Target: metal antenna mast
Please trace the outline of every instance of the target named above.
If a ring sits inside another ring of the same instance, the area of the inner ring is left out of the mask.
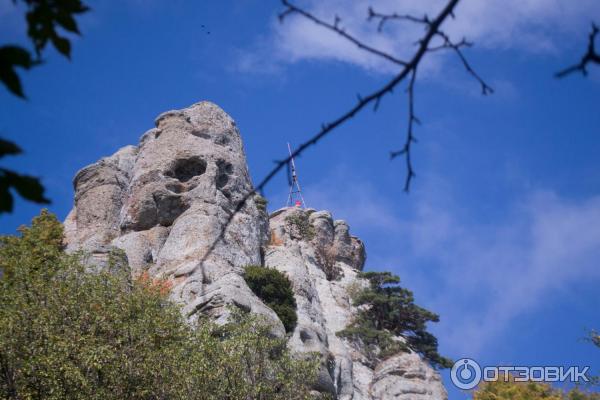
[[[296,170],[295,162],[292,156],[291,145],[287,143],[289,155],[290,155],[291,181],[289,193],[286,205],[286,207],[291,207],[293,206],[306,208],[306,206],[301,190]]]

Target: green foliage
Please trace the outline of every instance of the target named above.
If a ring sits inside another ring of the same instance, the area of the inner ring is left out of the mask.
[[[592,392],[584,391],[579,388],[576,388],[569,391],[563,396],[565,400],[600,400],[600,393],[596,392]]]
[[[50,41],[57,51],[70,59],[71,45],[68,39],[60,35],[57,29],[61,29],[75,34],[79,34],[77,23],[74,17],[88,11],[88,7],[79,0],[20,0],[27,6],[26,18],[28,35],[34,48],[34,54],[22,47],[13,45],[0,46],[0,80],[11,93],[21,98],[25,98],[20,78],[17,72],[17,68],[28,70],[42,63],[41,54]],[[12,212],[14,200],[11,190],[16,191],[23,199],[42,204],[50,203],[44,196],[44,188],[38,178],[18,173],[4,168],[0,168],[0,214],[4,212]],[[21,150],[15,143],[0,139],[0,156],[21,154]],[[12,0],[16,4],[18,0]]]
[[[402,342],[396,339],[393,334],[385,330],[379,330],[374,328],[368,324],[364,323],[358,323],[356,321],[352,325],[337,334],[338,335],[360,343],[367,358],[371,362],[371,366],[375,367],[375,361],[386,358],[395,354],[408,351],[407,346]]]
[[[28,24],[28,35],[34,45],[36,53],[39,56],[41,52],[50,41],[57,51],[66,57],[70,57],[70,51],[71,49],[69,40],[64,37],[59,35],[57,28],[75,34],[80,34],[75,17],[75,16],[86,12],[90,9],[80,0],[24,0],[28,7],[28,11],[26,17]]]
[[[353,299],[354,305],[359,307],[359,312],[354,322],[346,329],[338,333],[340,336],[361,342],[371,359],[383,358],[401,351],[412,350],[420,354],[436,367],[449,368],[452,364],[451,360],[440,356],[437,350],[437,339],[426,330],[428,322],[439,322],[439,316],[415,304],[412,292],[399,286],[400,279],[388,272],[364,272],[360,277],[369,280],[369,287],[357,292]],[[406,339],[406,343],[397,340],[394,336],[401,336]]]
[[[284,325],[286,332],[292,332],[297,324],[296,304],[291,283],[285,275],[275,269],[258,266],[247,266],[244,275],[244,279],[252,291],[269,307],[276,313]]]
[[[354,302],[356,298],[357,300],[358,295],[362,292],[365,287],[365,286],[360,279],[356,279],[346,286],[346,292],[353,303]]]
[[[508,375],[506,380],[503,374],[498,380],[481,383],[473,393],[473,400],[600,400],[600,393],[585,392],[577,388],[564,392],[554,388],[548,384],[536,382],[515,382],[512,376]]]
[[[267,210],[268,201],[263,197],[260,195],[256,195],[255,200],[256,207],[257,207],[259,211],[266,212]]]
[[[586,339],[599,349],[600,347],[600,333],[596,330],[590,330]],[[588,377],[590,378],[589,386],[600,386],[600,376],[596,375]]]
[[[482,383],[473,393],[473,400],[535,400],[539,399],[550,400],[562,400],[562,396],[547,384],[532,382],[515,382],[511,376],[506,380],[502,378],[495,381]]]
[[[286,339],[275,339],[270,335],[268,326],[258,317],[245,315],[238,312],[231,323],[223,327],[208,323],[201,323],[196,341],[194,356],[198,360],[191,364],[195,367],[188,372],[189,377],[195,380],[191,387],[199,386],[210,395],[205,398],[217,400],[225,399],[306,400],[311,399],[310,388],[315,382],[319,366],[318,356],[309,355],[303,360],[294,358],[287,349]]]
[[[17,66],[18,67],[28,70],[39,63],[33,60],[33,58],[29,51],[21,47],[11,45],[7,45],[0,47],[0,79],[11,93],[19,97],[23,98],[25,97],[19,77],[16,71]]]
[[[267,325],[257,317],[237,313],[233,322],[223,327],[202,318],[196,329],[186,323],[178,306],[168,300],[163,289],[169,286],[163,281],[146,277],[132,281],[127,273],[87,272],[76,256],[64,254],[62,250],[62,227],[53,215],[45,212],[34,220],[30,228],[22,228],[20,237],[1,237],[0,248],[0,268],[4,271],[0,279],[0,399],[120,399],[199,399],[204,400],[241,399],[309,399],[309,387],[316,375],[318,365],[316,359],[296,360],[288,352],[284,340],[271,338]]]
[[[59,33],[58,28],[71,33],[80,34],[75,17],[89,10],[89,8],[79,0],[20,0],[27,6],[26,19],[28,29],[27,33],[34,47],[35,57],[27,49],[17,46],[8,45],[0,47],[0,80],[15,96],[25,97],[19,77],[16,71],[17,67],[28,69],[41,63],[41,54],[48,42],[51,42],[57,51],[66,57],[70,57],[71,48],[70,41]]]
[[[41,214],[33,219],[31,227],[22,226],[19,228],[20,236],[0,236],[0,268],[3,278],[0,282],[4,285],[21,282],[16,278],[37,278],[45,274],[54,275],[63,257],[62,251],[63,227],[53,214],[43,209]]]
[[[316,233],[314,227],[310,223],[308,214],[304,212],[295,212],[285,218],[285,221],[289,232],[292,237],[301,240],[305,240],[309,241],[313,239]]]
[[[38,179],[34,177],[20,174],[10,170],[0,167],[0,213],[5,212],[12,212],[14,200],[11,192],[11,188],[15,190],[21,197],[37,203],[46,204],[50,201],[44,197],[44,189]],[[22,152],[20,148],[15,143],[0,139],[0,158],[9,155],[16,155]]]

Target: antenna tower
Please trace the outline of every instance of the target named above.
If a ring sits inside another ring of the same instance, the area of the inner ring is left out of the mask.
[[[295,162],[292,156],[291,145],[287,143],[289,155],[290,155],[291,182],[286,207],[293,207],[291,206],[306,208],[306,206],[301,190],[296,170]]]

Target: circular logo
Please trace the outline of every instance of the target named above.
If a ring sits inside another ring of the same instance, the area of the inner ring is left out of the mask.
[[[455,362],[450,373],[453,384],[460,389],[467,390],[473,389],[480,381],[482,377],[482,373],[481,368],[477,362],[472,359],[464,358]]]

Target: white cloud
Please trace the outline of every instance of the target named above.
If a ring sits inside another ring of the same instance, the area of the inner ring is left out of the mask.
[[[573,41],[580,40],[583,48],[586,34],[591,20],[600,19],[600,2],[593,0],[464,0],[457,6],[456,19],[447,21],[443,28],[456,39],[466,37],[482,48],[516,49],[528,52],[553,52],[567,45],[572,46]],[[391,22],[386,25],[383,33],[377,33],[376,24],[366,22],[368,6],[372,6],[376,11],[406,13],[417,15],[436,15],[446,2],[442,0],[359,0],[350,2],[343,0],[309,0],[298,2],[315,15],[332,23],[337,14],[342,20],[341,25],[349,32],[370,45],[406,58],[414,48],[412,44],[423,34],[422,27],[404,22]],[[285,23],[274,27],[273,50],[275,59],[287,62],[294,62],[302,60],[325,60],[346,62],[357,65],[368,70],[386,73],[395,70],[393,65],[361,50],[337,35],[301,17],[291,16],[285,19]],[[569,38],[566,44],[561,41],[566,33]]]
[[[491,224],[466,224],[448,214],[448,210],[429,210],[426,214],[418,213],[418,218],[411,222],[408,232],[416,250],[421,250],[420,258],[428,258],[438,263],[444,288],[437,296],[436,307],[446,309],[444,332],[451,348],[460,354],[470,354],[479,352],[506,331],[514,318],[532,312],[544,301],[562,288],[572,287],[577,283],[591,279],[600,280],[597,261],[600,257],[600,196],[577,202],[568,201],[550,192],[534,192],[525,197],[520,205],[512,205],[509,219]],[[440,235],[438,211],[447,218],[444,231]],[[432,237],[438,237],[424,249],[418,249],[422,243]],[[473,308],[474,315],[465,311],[461,307]],[[453,304],[448,307],[448,300]]]
[[[566,199],[550,191],[534,190],[508,205],[502,213],[504,217],[484,223],[485,215],[475,215],[459,201],[454,200],[451,192],[444,189],[427,189],[411,194],[411,210],[402,210],[381,196],[375,187],[364,181],[355,182],[349,189],[330,184],[340,180],[343,169],[317,186],[305,188],[313,206],[332,210],[334,217],[347,219],[353,231],[366,239],[370,267],[395,269],[422,303],[441,314],[443,320],[436,329],[442,345],[450,356],[477,356],[508,330],[514,319],[532,313],[548,299],[560,297],[561,291],[575,288],[581,282],[600,282],[600,195],[577,201]],[[385,254],[369,253],[369,243],[385,248]]]

